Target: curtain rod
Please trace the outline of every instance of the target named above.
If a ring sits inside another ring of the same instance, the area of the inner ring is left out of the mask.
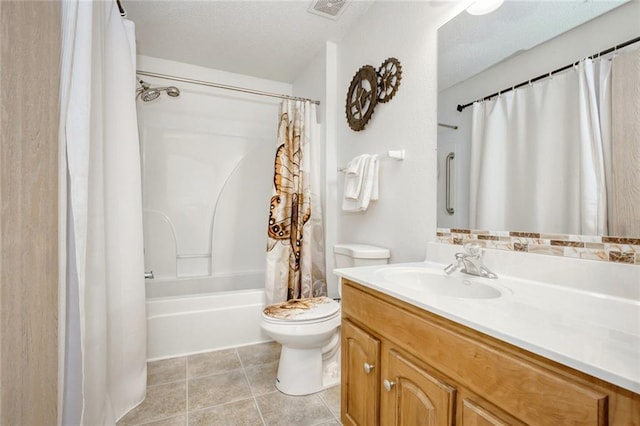
[[[211,87],[236,91],[246,93],[285,99],[303,101],[307,101],[320,106],[320,101],[304,98],[291,96],[282,94],[278,94],[240,87],[221,84],[217,83],[174,76],[139,70],[137,70],[136,74],[182,82],[196,84]]]
[[[119,10],[119,12],[122,17],[126,17],[127,16],[127,12],[126,11],[122,5],[120,0],[115,0],[118,8]]]
[[[472,105],[476,102],[486,101],[501,94],[511,91],[518,88],[540,80],[548,77],[577,65],[581,61],[578,61],[541,75],[531,79],[510,87],[487,96],[468,103],[464,105],[457,105],[457,111],[461,112],[466,108]],[[635,38],[587,57],[586,59],[591,59],[599,57],[615,51],[640,41],[640,36]]]

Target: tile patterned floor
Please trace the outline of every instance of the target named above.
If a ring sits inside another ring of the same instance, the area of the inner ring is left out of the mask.
[[[274,385],[281,346],[275,342],[256,345],[152,362],[148,363],[148,380],[147,397],[143,403],[129,412],[118,422],[118,426],[132,425],[165,426],[256,425],[301,426],[340,426],[340,386],[331,388],[317,394],[297,397],[288,396],[278,392]]]

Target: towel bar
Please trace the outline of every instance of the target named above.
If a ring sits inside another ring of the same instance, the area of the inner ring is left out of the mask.
[[[405,156],[405,150],[388,150],[387,153],[379,155],[379,158],[389,158],[394,159],[399,161],[404,160]],[[338,167],[338,171],[341,172],[345,172],[347,167],[343,166],[342,167]]]

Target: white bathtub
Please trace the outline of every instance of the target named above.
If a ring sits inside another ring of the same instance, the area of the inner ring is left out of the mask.
[[[263,285],[263,273],[251,273],[199,278],[164,280],[147,280],[147,360],[155,360],[222,349],[270,341],[271,340],[262,330],[260,326],[262,309],[264,305],[264,289],[255,287]]]

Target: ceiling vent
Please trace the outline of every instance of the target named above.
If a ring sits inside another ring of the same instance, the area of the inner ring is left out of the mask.
[[[314,0],[310,6],[308,10],[311,13],[330,19],[337,20],[344,11],[347,5],[346,0]]]

